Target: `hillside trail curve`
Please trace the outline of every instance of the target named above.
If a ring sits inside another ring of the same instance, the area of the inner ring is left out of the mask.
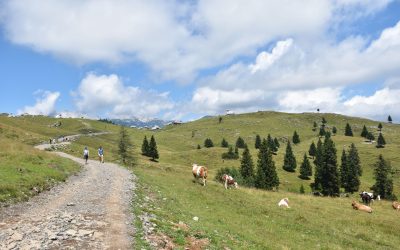
[[[90,159],[87,164],[81,159],[62,152],[53,152],[62,157],[68,158],[78,163],[82,166],[81,172],[71,177],[64,183],[57,185],[50,190],[33,197],[29,201],[11,205],[7,207],[0,208],[0,249],[131,249],[133,245],[133,238],[134,232],[131,205],[134,196],[135,182],[135,176],[127,169],[112,163],[102,163]],[[43,150],[57,144],[43,144],[36,147]]]

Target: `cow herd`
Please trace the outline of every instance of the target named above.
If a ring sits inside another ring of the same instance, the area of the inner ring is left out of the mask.
[[[372,213],[372,208],[368,205],[376,200],[380,200],[380,195],[375,195],[370,192],[363,191],[359,194],[361,199],[364,204],[361,204],[353,200],[352,205],[353,209],[370,213]],[[197,180],[201,180],[202,185],[205,186],[207,181],[208,171],[207,167],[198,165],[199,164],[192,164],[192,173],[196,181]],[[237,183],[232,176],[230,176],[227,174],[222,174],[221,180],[224,184],[225,189],[228,189],[230,187],[239,188]],[[279,208],[280,207],[290,208],[288,202],[289,202],[288,198],[283,198],[278,204]],[[400,202],[392,202],[392,207],[398,211],[400,211]],[[316,192],[312,194],[317,195]]]

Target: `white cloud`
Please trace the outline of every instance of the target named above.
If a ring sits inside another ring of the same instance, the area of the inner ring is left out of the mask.
[[[130,86],[126,86],[120,77],[114,74],[108,75],[97,75],[93,73],[89,73],[81,82],[77,90],[73,94],[78,112],[90,115],[104,115],[108,117],[128,118],[137,117],[153,117],[159,114],[160,112],[172,109],[174,105],[169,99],[169,94],[165,92],[163,93],[141,89],[137,87]]]
[[[196,2],[154,0],[148,1],[117,1],[95,0],[77,1],[61,0],[57,1],[45,0],[34,0],[28,1],[16,0],[5,2],[3,23],[8,39],[17,44],[27,46],[37,51],[51,54],[79,64],[93,62],[119,63],[131,60],[137,60],[145,63],[164,78],[188,81],[200,70],[228,63],[239,56],[254,54],[258,48],[282,36],[314,35],[323,31],[331,15],[332,4],[327,0],[312,0],[300,2],[292,2],[278,0],[264,1],[253,0],[249,1],[231,0],[212,1],[208,0]]]
[[[26,106],[22,109],[17,111],[18,115],[26,113],[32,115],[52,115],[54,114],[56,109],[55,108],[56,103],[61,93],[57,92],[43,91],[40,90],[34,93],[37,95],[40,95],[40,97],[36,99],[36,101],[35,105],[31,106]]]

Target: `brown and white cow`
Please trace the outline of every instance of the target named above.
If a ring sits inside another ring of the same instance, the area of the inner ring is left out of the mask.
[[[233,185],[236,188],[238,188],[238,184],[237,183],[232,176],[230,176],[226,174],[225,173],[222,177],[222,182],[223,180],[225,189],[228,189],[228,186],[232,187]]]
[[[392,203],[392,207],[398,211],[400,211],[400,202],[393,201],[395,202]]]
[[[372,208],[368,206],[361,204],[360,204],[355,201],[353,201],[352,204],[353,209],[363,211],[370,213],[372,213]]]
[[[208,173],[208,169],[206,167],[195,164],[193,164],[192,167],[193,167],[192,170],[193,175],[196,180],[199,179],[203,180],[202,181],[203,186],[207,185],[206,184],[207,177]]]

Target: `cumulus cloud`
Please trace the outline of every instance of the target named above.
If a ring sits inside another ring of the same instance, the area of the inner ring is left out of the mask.
[[[159,113],[173,108],[174,106],[173,102],[169,100],[169,92],[159,93],[154,91],[141,89],[137,87],[129,86],[125,85],[121,78],[115,74],[107,75],[97,75],[94,73],[89,73],[81,82],[77,90],[73,94],[78,112],[90,115],[96,115],[94,114],[104,115],[108,117],[128,118],[137,117],[153,117],[159,114]]]
[[[80,64],[95,62],[118,63],[134,60],[143,62],[165,79],[177,79],[181,81],[188,81],[194,77],[199,70],[225,64],[242,55],[254,54],[258,48],[282,36],[297,35],[307,36],[320,33],[330,20],[332,5],[328,0],[313,0],[302,2],[284,2],[280,0],[262,1],[254,0],[244,2],[240,0],[202,1],[195,2],[154,0],[148,1],[117,1],[95,0],[77,1],[61,0],[57,1],[45,0],[34,0],[30,1],[16,0],[5,2],[3,7],[5,15],[2,22],[8,39],[14,43],[27,46],[39,52],[50,53],[58,57]]]
[[[56,92],[44,91],[40,90],[36,92],[35,91],[35,95],[39,95],[39,96],[36,100],[36,101],[35,105],[31,106],[26,106],[22,109],[17,111],[18,115],[26,113],[32,115],[54,115],[56,110],[55,106],[57,101],[60,96],[60,92]]]

